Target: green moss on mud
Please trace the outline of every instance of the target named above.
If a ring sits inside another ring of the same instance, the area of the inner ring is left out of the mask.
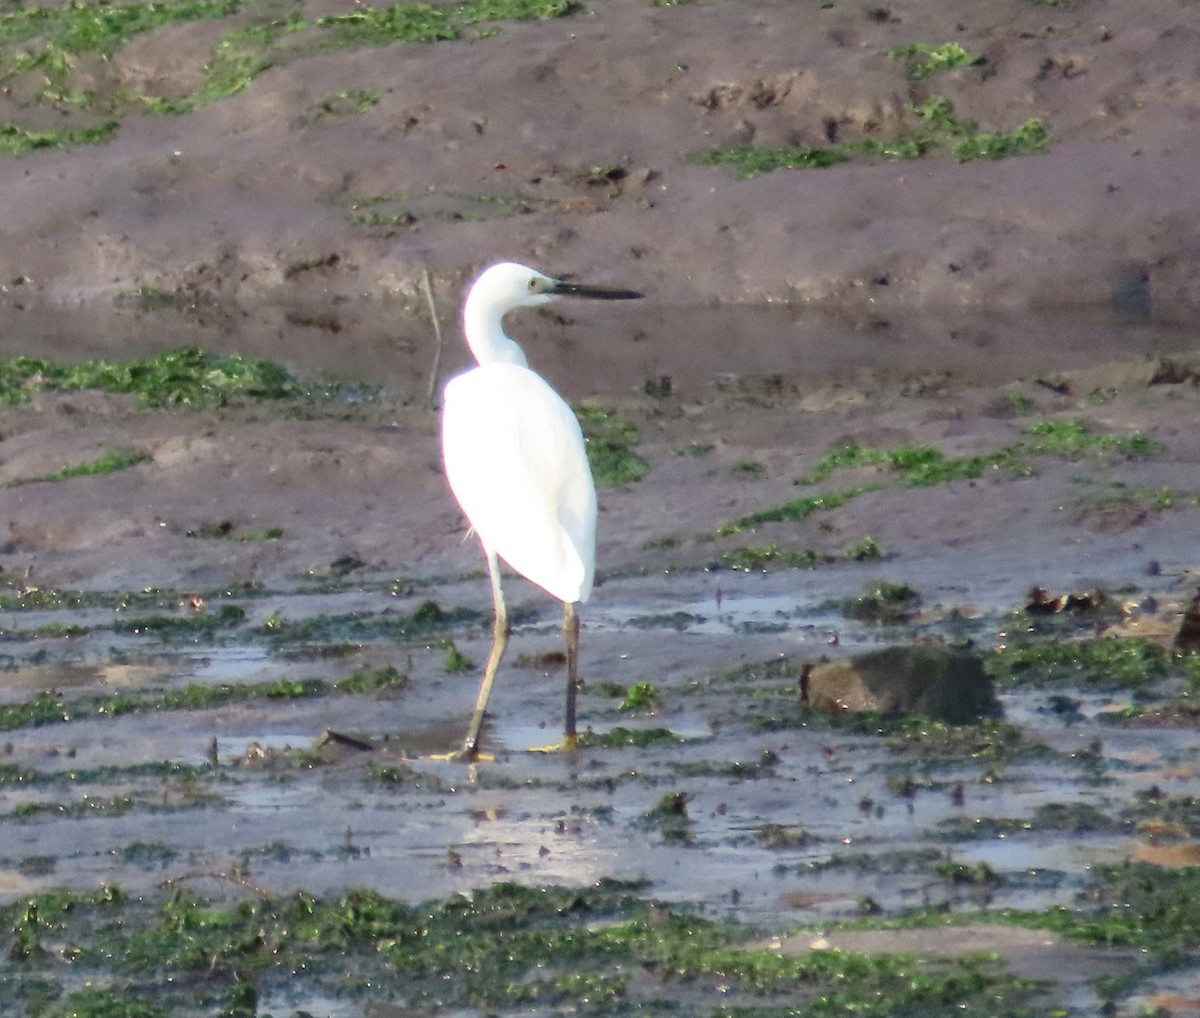
[[[919,42],[893,48],[888,51],[889,58],[903,62],[906,75],[910,80],[923,80],[934,75],[956,68],[972,66],[981,63],[983,59],[981,55],[967,50],[958,43],[952,42],[937,45]]]
[[[684,741],[682,737],[666,728],[659,727],[639,729],[634,729],[618,726],[606,732],[589,732],[579,737],[579,745],[589,748],[622,748],[633,747],[644,748],[650,746],[679,743]]]
[[[883,732],[890,748],[927,765],[967,760],[991,764],[1010,762],[1014,759],[1053,755],[1038,743],[1032,741],[1017,727],[1000,719],[989,719],[966,725],[952,724],[934,719],[911,715],[882,719]]]
[[[124,692],[103,696],[66,697],[57,691],[42,691],[30,700],[0,705],[0,731],[12,730],[100,717],[114,718],[133,713],[168,711],[190,711],[210,709],[233,703],[278,700],[295,700],[325,696],[335,692],[351,695],[372,695],[403,690],[408,682],[407,676],[390,667],[377,670],[362,669],[336,683],[313,678],[287,679],[258,683],[190,684],[178,689]],[[4,784],[4,772],[0,770],[0,785]]]
[[[985,661],[985,670],[998,683],[1011,686],[1028,685],[1082,684],[1087,687],[1142,689],[1169,674],[1170,658],[1160,645],[1144,638],[1109,637],[1074,641],[1053,639],[1020,641],[1000,646]]]
[[[218,606],[216,611],[197,611],[186,614],[160,614],[135,616],[116,619],[112,627],[115,632],[137,635],[156,634],[165,636],[178,635],[193,637],[201,635],[211,635],[217,631],[240,626],[245,621],[245,610],[238,605],[223,604]]]
[[[228,520],[204,521],[194,528],[186,531],[186,536],[201,539],[225,539],[243,542],[258,542],[276,540],[283,536],[283,528],[275,526],[240,527]]]
[[[58,469],[42,476],[41,481],[52,482],[75,477],[99,475],[121,471],[153,460],[152,455],[144,451],[120,449],[111,449],[96,458]]]
[[[389,666],[378,669],[362,667],[346,678],[338,681],[335,687],[338,691],[359,695],[386,692],[400,692],[407,688],[409,679],[407,675],[399,672],[394,667]]]
[[[840,607],[846,617],[866,622],[897,624],[909,621],[919,609],[921,597],[917,591],[905,584],[882,582],[876,584],[864,594],[844,601]]]
[[[1018,475],[1030,473],[1027,459],[1043,456],[1073,459],[1091,455],[1148,456],[1158,451],[1157,442],[1137,432],[1111,434],[1093,431],[1084,420],[1069,418],[1032,422],[1023,429],[1025,437],[1020,441],[991,452],[969,457],[947,457],[942,451],[930,446],[902,445],[889,450],[851,444],[823,455],[798,484],[815,484],[837,471],[882,466],[896,474],[909,486],[926,486],[979,477],[989,470],[1004,470]]]
[[[320,27],[336,32],[339,40],[345,44],[386,45],[398,42],[423,44],[461,39],[473,25],[508,20],[545,20],[569,15],[580,8],[574,0],[469,0],[457,7],[444,7],[422,2],[404,2],[385,7],[362,6],[349,13],[327,16],[317,22]],[[490,34],[486,30],[475,34]]]
[[[923,104],[908,106],[905,127],[891,139],[866,138],[823,146],[794,145],[774,147],[746,145],[704,151],[693,155],[693,161],[701,165],[729,165],[736,177],[747,178],[782,169],[818,169],[831,167],[845,161],[858,158],[895,159],[916,159],[935,152],[948,153],[961,162],[983,159],[998,159],[1041,152],[1049,146],[1052,136],[1041,119],[1032,117],[1011,131],[981,131],[973,120],[956,116],[951,101],[935,95]]]
[[[807,496],[744,516],[718,528],[717,536],[727,536],[765,523],[803,520],[814,513],[835,510],[863,493],[884,489],[891,483],[920,487],[977,479],[991,472],[1019,476],[1033,473],[1028,461],[1039,456],[1072,459],[1087,457],[1145,457],[1159,452],[1158,443],[1139,432],[1119,433],[1098,433],[1081,419],[1067,418],[1032,422],[1023,429],[1023,439],[990,452],[964,457],[951,457],[932,446],[904,445],[886,450],[852,443],[821,456],[807,474],[797,479],[799,485],[813,485],[840,471],[880,468],[892,475],[888,479]]]
[[[110,888],[94,895],[51,891],[0,909],[0,918],[13,939],[1,967],[14,992],[28,998],[36,985],[58,997],[61,974],[53,944],[71,944],[72,970],[104,990],[67,1000],[107,1007],[111,1000],[127,1001],[136,1016],[198,1009],[210,1014],[226,1009],[227,1002],[286,988],[328,996],[362,996],[407,1008],[541,1014],[583,1009],[609,1014],[678,1015],[681,994],[692,1013],[726,1014],[730,994],[738,999],[739,1014],[830,1013],[950,1015],[964,1013],[1016,1014],[1038,999],[1035,989],[978,957],[947,964],[923,964],[907,955],[865,956],[834,950],[791,956],[752,944],[753,930],[688,914],[641,897],[642,885],[603,880],[592,887],[570,888],[500,885],[414,906],[363,890],[325,898],[302,892],[285,897],[261,896],[235,903],[205,900],[187,891],[133,900]]]
[[[64,391],[89,389],[135,395],[143,406],[185,405],[191,406],[216,405],[242,399],[274,399],[305,394],[306,390],[292,379],[281,365],[234,355],[213,354],[188,346],[128,361],[95,360],[66,364],[23,355],[0,363],[0,403],[25,403],[34,392],[59,390]]]
[[[817,512],[828,512],[840,508],[852,499],[869,491],[878,490],[879,485],[864,485],[846,489],[803,497],[778,506],[748,514],[718,528],[717,536],[729,536],[765,523],[801,520]]]
[[[639,439],[638,429],[634,423],[613,409],[601,407],[577,407],[576,411],[584,436],[587,453],[596,485],[602,488],[634,483],[642,478],[648,470],[648,463],[634,451]]]
[[[1141,863],[1127,862],[1097,866],[1090,886],[1077,907],[1060,906],[1041,913],[1007,911],[997,914],[994,919],[1028,927],[1052,930],[1078,942],[1094,944],[1143,948],[1162,960],[1177,961],[1191,955],[1200,939],[1200,911],[1193,906],[1200,892],[1200,866],[1171,869]]]
[[[722,553],[722,561],[731,568],[746,572],[759,572],[774,568],[811,568],[829,561],[829,557],[810,549],[790,549],[782,548],[775,542],[767,544],[731,549]]]
[[[32,129],[9,123],[0,123],[0,151],[17,156],[39,149],[64,147],[83,144],[98,144],[111,140],[115,135],[118,125],[114,122],[107,122],[97,126],[43,130]]]
[[[476,627],[489,621],[485,613],[462,607],[443,609],[434,602],[428,601],[420,605],[410,614],[357,612],[334,615],[324,615],[295,620],[279,617],[262,633],[272,645],[289,646],[308,643],[335,644],[373,640],[417,641],[444,634],[450,630]]]
[[[662,695],[658,688],[652,683],[646,680],[637,680],[623,694],[623,699],[619,706],[619,710],[629,712],[650,712],[661,705]]]
[[[409,1],[383,7],[365,5],[307,22],[296,7],[286,13],[269,0],[187,0],[180,2],[123,3],[79,0],[70,4],[16,8],[0,13],[0,81],[31,104],[50,105],[65,117],[94,117],[97,112],[118,116],[133,112],[178,115],[242,92],[267,68],[315,53],[348,47],[430,42],[496,34],[496,22],[562,17],[579,9],[574,0],[470,0],[454,7]],[[206,52],[180,50],[180,63],[196,62],[202,72],[200,82],[187,94],[153,92],[131,87],[117,69],[120,50],[134,38],[170,24],[215,20],[228,27]],[[99,142],[111,137],[117,126],[112,121],[99,125],[85,124],[47,132],[16,125],[0,125],[0,151],[19,153],[38,147]],[[331,114],[372,104],[372,94],[362,89],[345,91],[330,108]],[[302,127],[321,118],[320,113],[297,124]]]

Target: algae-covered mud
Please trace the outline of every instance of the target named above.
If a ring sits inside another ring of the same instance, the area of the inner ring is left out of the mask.
[[[0,427],[5,437],[0,798],[0,883],[6,944],[0,975],[9,1009],[20,1015],[730,1014],[1134,1014],[1195,1008],[1200,818],[1195,706],[1200,668],[1174,641],[1197,588],[1197,363],[1185,353],[977,381],[894,366],[842,380],[803,374],[722,380],[685,395],[658,387],[580,405],[601,486],[600,584],[584,615],[580,747],[545,753],[562,728],[563,670],[555,604],[517,577],[508,584],[517,627],[484,734],[492,757],[470,767],[437,758],[459,745],[489,640],[489,599],[479,557],[437,470],[436,414],[415,399],[249,358],[187,350],[130,361],[6,363]],[[975,657],[990,688],[970,719],[844,711],[808,694],[810,666],[892,646]]]
[[[562,1015],[1194,1015],[1200,1012],[1200,768],[1196,739],[1200,630],[1200,363],[1196,355],[1200,6],[1192,0],[909,0],[901,5],[832,0],[472,0],[459,4],[225,0],[141,4],[81,1],[0,8],[0,715],[0,1013],[28,1018]],[[552,309],[511,323],[535,366],[578,408],[600,490],[598,587],[583,613],[579,746],[559,752],[564,678],[556,604],[515,576],[506,585],[516,629],[483,735],[491,757],[470,768],[443,759],[460,744],[488,646],[490,602],[481,557],[441,477],[435,409],[439,383],[468,357],[452,324],[464,280],[498,258],[647,292],[637,307]]]

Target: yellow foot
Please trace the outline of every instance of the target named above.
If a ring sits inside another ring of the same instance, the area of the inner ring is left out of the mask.
[[[552,753],[566,751],[570,751],[578,748],[580,739],[578,735],[566,735],[559,741],[548,745],[531,747],[529,751],[537,753]]]

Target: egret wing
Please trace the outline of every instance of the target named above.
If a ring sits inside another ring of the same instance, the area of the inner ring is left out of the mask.
[[[594,562],[596,495],[579,424],[570,408],[540,376],[525,367],[496,363],[479,367],[452,380],[446,387],[443,415],[443,450],[447,476],[453,493],[486,548],[493,550],[517,571],[565,602],[585,601],[591,590]]]

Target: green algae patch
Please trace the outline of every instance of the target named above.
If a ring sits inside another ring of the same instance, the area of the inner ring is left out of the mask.
[[[1077,459],[1086,456],[1112,456],[1145,457],[1159,452],[1158,443],[1139,432],[1119,433],[1098,433],[1083,420],[1068,418],[1033,422],[1024,427],[1022,440],[989,452],[967,457],[951,457],[932,446],[903,445],[887,450],[854,444],[844,446],[820,457],[809,472],[796,482],[803,485],[815,484],[840,471],[879,467],[895,474],[903,484],[918,487],[977,478],[990,471],[1005,471],[1017,475],[1029,474],[1028,459],[1038,457]]]
[[[111,608],[119,612],[132,607],[145,608],[161,608],[177,605],[188,598],[189,594],[179,591],[168,591],[152,587],[137,591],[122,591],[108,592],[58,589],[54,587],[31,586],[0,575],[0,587],[9,586],[10,593],[0,593],[0,611],[35,611],[92,608]],[[228,592],[210,595],[215,598]]]
[[[662,699],[661,693],[653,683],[645,680],[640,680],[635,682],[624,692],[622,701],[619,705],[618,710],[629,712],[650,712],[661,705]]]
[[[195,91],[184,97],[173,99],[142,93],[120,93],[119,98],[132,105],[158,115],[180,115],[189,113],[204,105],[234,96],[245,90],[258,76],[275,65],[279,57],[275,47],[277,32],[270,26],[256,25],[232,30],[215,46],[204,65],[205,80]]]
[[[48,7],[23,7],[0,14],[0,79],[16,89],[33,88],[35,100],[52,105],[64,113],[101,108],[112,111],[130,98],[117,89],[116,97],[103,95],[109,75],[87,74],[87,67],[108,68],[115,54],[133,38],[172,23],[218,19],[234,14],[241,5],[235,0],[192,0],[188,2],[114,3],[83,1]],[[112,137],[117,125],[111,121],[99,126],[72,128],[56,132],[39,132],[13,126],[11,137],[14,145],[2,147],[18,153],[31,147],[102,142]]]
[[[898,484],[913,487],[924,487],[980,478],[989,473],[1026,476],[1034,472],[1028,461],[1041,456],[1072,460],[1087,457],[1149,457],[1161,451],[1158,443],[1139,432],[1105,433],[1095,431],[1083,420],[1071,418],[1032,422],[1023,429],[1021,440],[993,451],[955,458],[932,446],[902,445],[888,450],[851,443],[821,456],[806,474],[796,479],[796,485],[814,485],[839,472],[873,469],[884,471],[886,479],[809,495],[743,516],[717,528],[717,536],[728,536],[766,523],[804,520],[815,513],[837,510],[859,495]]]
[[[407,687],[408,677],[390,667],[377,670],[362,669],[335,683],[315,678],[283,679],[269,682],[213,684],[191,683],[179,689],[140,692],[132,691],[103,696],[67,697],[56,691],[42,691],[30,700],[0,705],[0,731],[54,724],[99,717],[115,718],[132,713],[205,710],[236,703],[279,700],[298,700],[325,696],[338,692],[348,695],[374,695],[400,693]],[[5,775],[0,771],[0,786]]]
[[[917,591],[905,584],[881,582],[862,595],[842,602],[841,611],[847,617],[862,621],[889,624],[898,624],[910,621],[919,609],[921,597]]]
[[[1064,684],[1080,684],[1089,688],[1125,688],[1140,690],[1165,677],[1169,673],[1170,657],[1160,645],[1143,637],[1105,637],[1087,640],[1031,640],[1002,645],[985,659],[985,671],[999,684],[1013,686],[1034,686]]]
[[[0,123],[0,151],[13,155],[22,155],[38,149],[68,147],[78,145],[99,144],[111,140],[117,130],[117,123],[109,121],[96,126],[47,130],[30,129],[11,123]]]
[[[114,632],[137,635],[154,634],[165,636],[183,636],[188,637],[211,636],[217,632],[241,625],[245,619],[245,610],[238,605],[222,604],[215,612],[197,611],[189,614],[155,615],[143,615],[117,619],[112,626]]]
[[[183,887],[133,898],[110,886],[95,892],[49,891],[0,907],[0,928],[10,931],[0,970],[10,1000],[93,1002],[103,1008],[120,999],[119,1015],[254,1013],[228,1008],[230,1000],[254,1000],[285,989],[293,1000],[342,998],[423,1011],[483,1011],[499,1015],[550,1015],[571,1011],[668,1017],[682,1012],[708,1015],[857,1014],[1034,1014],[1042,1000],[1036,987],[1005,974],[992,960],[972,956],[956,961],[923,961],[906,954],[864,955],[838,950],[793,954],[760,946],[761,933],[735,923],[700,917],[645,897],[642,883],[605,880],[585,887],[525,886],[506,883],[424,903],[406,903],[363,889],[326,897],[303,891],[284,896],[246,893],[244,900],[202,897]],[[69,952],[73,983],[96,988],[87,1000],[63,985],[61,952]]]
[[[218,18],[233,13],[238,7],[236,0],[191,0],[187,2],[115,3],[78,1],[59,7],[23,7],[0,15],[0,43],[9,44],[19,41],[40,40],[41,47],[34,45],[3,65],[3,77],[12,77],[26,67],[43,66],[52,62],[56,52],[70,53],[97,52],[108,57],[133,36],[147,32],[171,22]]]
[[[1081,907],[1059,906],[1040,913],[1012,910],[995,914],[985,913],[983,918],[1057,932],[1074,941],[1092,944],[1143,948],[1160,959],[1178,961],[1190,956],[1200,938],[1200,912],[1193,906],[1200,891],[1200,867],[1165,868],[1143,863],[1128,862],[1096,866],[1090,887],[1081,895]]]
[[[473,670],[475,666],[474,662],[457,648],[453,640],[445,640],[446,654],[443,664],[444,671],[448,674],[457,674]]]
[[[306,389],[293,380],[281,365],[236,355],[211,354],[195,347],[185,347],[127,361],[89,360],[72,365],[22,355],[0,363],[0,403],[25,403],[35,392],[50,391],[96,390],[135,395],[142,406],[152,407],[170,405],[201,406],[221,405],[234,400],[281,398],[306,394]]]
[[[731,549],[722,553],[722,561],[731,568],[745,572],[765,572],[773,568],[812,568],[830,561],[829,557],[810,549],[786,549],[773,542],[768,544]]]
[[[346,44],[387,45],[398,42],[413,43],[429,43],[454,40],[461,37],[461,23],[450,10],[425,3],[400,3],[385,7],[365,6],[348,13],[323,17],[317,23],[320,27],[336,31],[340,41]]]
[[[1108,434],[1093,432],[1082,419],[1068,418],[1033,422],[1024,429],[1027,439],[1015,448],[1026,455],[1045,455],[1074,458],[1092,453],[1123,456],[1147,456],[1158,452],[1160,447],[1154,440],[1137,432],[1122,434]]]
[[[432,601],[425,601],[409,615],[387,611],[377,613],[363,612],[316,616],[293,621],[282,617],[271,617],[269,626],[264,626],[262,633],[272,645],[291,647],[296,644],[338,644],[371,640],[393,640],[411,642],[439,636],[453,629],[475,628],[489,621],[488,615],[474,609],[459,607],[444,609]]]
[[[1052,754],[1039,744],[1031,741],[1015,726],[1000,719],[989,719],[971,724],[959,725],[919,716],[898,716],[873,722],[877,727],[881,726],[890,748],[914,757],[924,764],[970,760],[992,764],[1010,762],[1018,758],[1041,757]]]
[[[638,429],[632,421],[610,408],[585,406],[575,408],[583,432],[587,454],[596,485],[601,488],[633,483],[641,479],[648,470],[648,464],[635,450],[639,437]]]
[[[880,560],[883,556],[883,550],[873,536],[865,535],[862,539],[850,548],[847,554],[852,560],[863,562]]]
[[[736,178],[747,179],[776,170],[815,169],[829,168],[849,158],[849,153],[841,148],[825,148],[802,145],[779,146],[775,147],[746,145],[720,148],[695,154],[692,158],[699,165],[728,165]]]
[[[634,729],[618,726],[606,732],[587,732],[579,737],[579,745],[588,748],[621,748],[636,747],[641,748],[658,745],[678,744],[684,741],[683,737],[669,729],[660,727],[640,729]]]
[[[892,48],[888,52],[888,58],[904,63],[906,77],[910,80],[922,80],[943,72],[957,68],[972,66],[980,63],[984,60],[980,54],[972,52],[955,42],[949,42],[938,45],[920,42]]]
[[[1040,118],[1030,118],[1010,131],[984,131],[972,120],[956,116],[951,102],[944,97],[935,96],[920,105],[910,105],[906,110],[904,128],[888,139],[869,137],[821,146],[798,145],[776,146],[735,146],[699,152],[692,156],[692,161],[700,165],[727,165],[735,177],[744,179],[783,169],[824,169],[854,159],[912,160],[936,153],[947,154],[961,162],[983,159],[993,160],[1043,152],[1054,138]]]
[[[89,796],[72,803],[66,803],[54,801],[32,801],[19,804],[11,812],[12,818],[23,819],[46,815],[83,817],[100,815],[117,816],[126,814],[138,804],[132,796],[124,795],[105,798]]]
[[[813,844],[816,839],[806,830],[790,825],[782,825],[774,823],[766,823],[755,829],[754,834],[756,842],[765,849],[775,851],[792,850],[808,847]]]
[[[737,760],[727,762],[707,761],[699,761],[672,765],[671,769],[674,774],[683,777],[707,777],[718,776],[738,781],[743,780],[753,780],[766,777],[774,777],[781,758],[773,750],[765,749],[754,759],[745,761]]]
[[[803,520],[815,513],[832,511],[842,507],[854,498],[869,491],[878,490],[880,485],[864,485],[856,487],[809,496],[787,502],[782,505],[761,510],[741,517],[718,528],[717,536],[729,536],[765,523]]]
[[[409,680],[407,675],[399,672],[393,667],[388,666],[380,669],[364,668],[337,682],[335,687],[338,691],[357,695],[401,692],[407,688]]]
[[[575,0],[470,0],[458,7],[443,7],[421,2],[404,2],[385,7],[362,6],[349,13],[327,16],[316,22],[320,27],[337,33],[339,40],[346,44],[371,45],[389,45],[395,43],[425,44],[461,39],[471,26],[507,20],[546,20],[570,15],[581,7]],[[489,34],[486,29],[479,34]]]
[[[277,526],[239,527],[229,520],[206,521],[185,532],[187,537],[211,540],[227,539],[245,543],[277,540],[283,536],[284,532],[283,528]]]
[[[40,480],[50,482],[64,480],[69,478],[113,473],[153,461],[153,456],[145,451],[121,449],[110,449],[100,456],[84,462],[61,468],[42,476]]]
[[[0,81],[26,105],[48,106],[64,117],[77,118],[145,112],[160,115],[181,115],[245,91],[268,68],[330,50],[398,43],[425,44],[458,39],[481,39],[498,33],[500,22],[563,17],[580,9],[575,0],[471,0],[458,6],[405,1],[381,8],[365,4],[344,13],[306,20],[299,5],[286,10],[269,0],[185,0],[174,2],[127,3],[79,1],[55,6],[13,8],[0,14]],[[177,88],[150,92],[121,73],[121,50],[134,39],[170,24],[216,20],[225,29],[214,44],[177,42],[179,64],[198,68],[201,79],[182,95]],[[101,142],[111,138],[118,125],[109,122],[42,131],[16,124],[0,125],[0,150],[18,154],[37,148]],[[357,112],[374,105],[379,97],[366,89],[347,89],[306,112],[292,126],[305,128],[328,117]]]
[[[1115,833],[1127,830],[1128,824],[1111,816],[1091,805],[1083,802],[1071,803],[1048,803],[1038,807],[1031,819],[1031,829],[1066,831],[1074,834],[1095,833]]]

